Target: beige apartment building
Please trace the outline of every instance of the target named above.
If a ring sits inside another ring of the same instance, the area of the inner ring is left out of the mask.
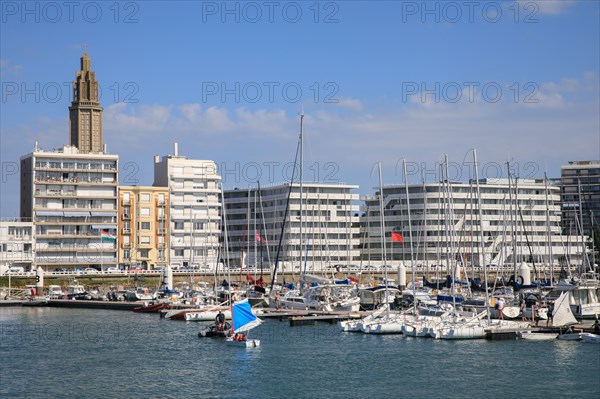
[[[118,225],[119,239],[118,260],[121,267],[137,266],[149,270],[168,265],[169,259],[169,187],[137,186],[119,186],[118,195],[119,210]]]

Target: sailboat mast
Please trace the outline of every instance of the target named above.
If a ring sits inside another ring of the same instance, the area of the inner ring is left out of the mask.
[[[381,241],[382,257],[383,262],[385,277],[385,301],[389,312],[388,289],[388,284],[387,263],[386,248],[385,225],[384,211],[383,200],[383,186],[382,181],[381,162],[378,162],[379,186],[379,193],[380,221],[381,219],[380,228]]]
[[[546,213],[546,224],[547,224],[546,228],[547,232],[548,248],[549,260],[548,258],[550,269],[550,276],[551,286],[554,278],[553,261],[553,253],[551,231],[550,212],[549,208],[548,187],[548,181],[547,176],[545,171],[544,175],[545,191]]]
[[[231,298],[231,279],[229,263],[229,254],[228,235],[226,215],[226,207],[222,205],[222,218],[223,222],[224,242],[224,265],[227,269],[228,277],[228,291],[230,304],[232,303]],[[223,184],[221,182],[221,196],[222,204],[225,204]]]
[[[514,291],[517,292],[517,262],[516,255],[517,257],[516,248],[516,218],[515,213],[513,213],[512,187],[511,181],[510,164],[508,160],[507,162],[508,185],[509,197],[509,211],[511,219],[512,247],[513,247],[512,252],[513,252],[512,256],[514,271]]]
[[[487,269],[485,259],[485,247],[484,243],[483,222],[483,216],[481,195],[478,171],[478,165],[477,160],[476,151],[477,150],[473,149],[473,157],[475,173],[476,187],[477,201],[479,224],[479,245],[480,247],[479,251],[481,255],[480,258],[480,264],[483,268],[484,272],[484,283],[485,291],[486,307],[488,307],[490,302],[489,303],[488,280]],[[487,314],[488,325],[490,321],[490,315],[488,309]]]
[[[303,201],[303,126],[304,112],[302,111],[300,115],[300,131],[299,140],[300,144],[299,155],[299,180],[300,202],[299,201],[300,215],[299,222],[300,244],[299,246],[300,250],[300,267],[299,271],[302,271],[303,265]]]
[[[405,187],[406,198],[407,208],[407,212],[409,228],[410,251],[411,269],[412,278],[413,294],[413,303],[415,315],[416,315],[416,303],[417,305],[416,296],[415,268],[413,248],[412,226],[410,206],[409,192],[408,185],[407,176],[406,159],[403,159],[403,172]]]

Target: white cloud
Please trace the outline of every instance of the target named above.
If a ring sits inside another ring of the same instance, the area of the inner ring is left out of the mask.
[[[331,103],[306,111],[306,148],[305,159],[308,176],[320,172],[319,177],[359,184],[362,192],[367,193],[375,182],[370,180],[370,169],[379,160],[383,162],[385,183],[399,182],[398,160],[405,157],[412,162],[425,163],[430,171],[446,152],[452,161],[462,162],[470,148],[477,148],[480,161],[502,163],[510,156],[522,164],[536,162],[540,171],[546,161],[552,168],[549,176],[556,176],[559,171],[557,167],[570,159],[598,159],[600,144],[598,113],[598,78],[587,74],[581,78],[568,78],[541,84],[537,106],[507,100],[496,103],[481,101],[469,102],[467,95],[458,103],[412,102],[382,111],[370,109],[360,112],[342,113]],[[145,105],[120,103],[106,107],[104,115],[104,140],[109,146],[109,151],[120,154],[122,164],[137,162],[140,172],[140,184],[151,184],[152,166],[151,155],[169,153],[173,141],[180,142],[180,153],[193,158],[213,159],[231,171],[244,162],[293,162],[299,121],[297,114],[280,109],[231,109],[216,107],[203,108],[200,104],[161,104]],[[34,139],[39,139],[42,147],[60,146],[68,141],[68,118],[56,120],[39,118],[29,124],[15,128],[3,128],[3,156],[26,153],[31,150]],[[282,181],[281,173],[272,180],[261,182],[267,184]],[[335,174],[324,165],[336,165]],[[26,149],[19,147],[22,141],[27,141]],[[245,186],[247,182],[237,180],[240,186]]]
[[[358,99],[347,97],[340,97],[339,96],[337,104],[336,102],[335,104],[341,107],[346,108],[353,111],[359,112],[363,110],[363,106],[362,102]]]
[[[20,73],[23,69],[23,65],[19,64],[15,64],[10,61],[6,59],[0,59],[0,71],[1,71],[3,75],[11,74],[12,75],[16,75]]]
[[[548,0],[536,1],[524,0],[514,1],[520,5],[521,12],[525,13],[530,12],[535,13],[552,15],[556,15],[564,13],[567,9],[575,3],[575,0]],[[532,14],[531,17],[535,18],[535,14]],[[533,2],[533,5],[529,4]]]

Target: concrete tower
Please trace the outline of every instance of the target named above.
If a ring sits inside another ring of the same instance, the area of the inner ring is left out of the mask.
[[[98,153],[102,151],[103,140],[102,137],[102,108],[99,101],[99,90],[95,75],[91,68],[91,61],[85,49],[84,53],[80,60],[80,71],[77,72],[76,78],[73,82],[73,101],[69,108],[70,122],[70,143],[78,148],[79,153]]]

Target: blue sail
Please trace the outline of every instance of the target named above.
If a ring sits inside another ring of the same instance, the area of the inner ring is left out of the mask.
[[[259,325],[262,321],[256,317],[253,313],[250,305],[247,299],[233,304],[232,311],[233,329],[234,333],[241,331],[249,330]]]

